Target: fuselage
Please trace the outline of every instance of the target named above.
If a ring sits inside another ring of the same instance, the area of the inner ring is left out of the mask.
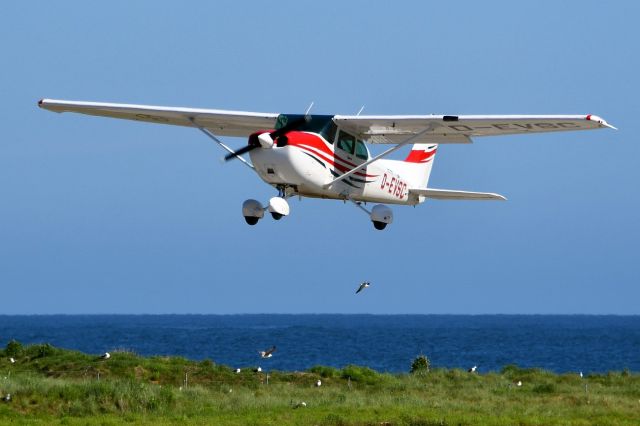
[[[369,153],[364,143],[354,140],[354,144],[361,143],[349,152],[335,145],[349,148],[339,139],[332,144],[319,133],[301,131],[288,132],[285,141],[280,141],[268,149],[255,149],[250,152],[250,158],[259,176],[267,183],[275,187],[286,189],[289,195],[298,195],[308,197],[397,204],[415,205],[421,201],[418,197],[409,193],[409,183],[398,171],[403,161],[381,159],[370,164],[346,178],[328,186],[335,178],[369,160]]]

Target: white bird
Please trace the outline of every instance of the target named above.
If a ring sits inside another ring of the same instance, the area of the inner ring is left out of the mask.
[[[318,379],[315,385],[316,387],[320,387],[322,384],[321,380],[319,379]]]
[[[107,352],[104,353],[104,354],[100,356],[100,358],[105,360],[110,358],[112,356]]]
[[[469,371],[467,372],[471,373],[475,373],[478,367],[475,365],[467,370]]]
[[[262,359],[263,358],[271,358],[273,354],[273,353],[276,349],[276,346],[273,346],[273,347],[267,350],[261,351],[258,352]]]
[[[370,285],[371,284],[367,281],[365,281],[361,283],[355,293],[357,294],[363,290],[364,289],[369,287]]]
[[[305,407],[307,406],[306,402],[302,401],[300,402],[293,407],[294,408],[300,408]]]
[[[256,372],[262,372],[262,371],[261,367],[258,366],[257,368],[252,371]]]
[[[521,387],[522,385],[522,383],[519,379],[519,381],[514,384],[518,387]]]
[[[11,364],[14,364],[16,362],[14,358],[12,357],[9,359]]]
[[[7,393],[2,399],[2,401],[6,402],[10,402],[11,400],[11,394]]]
[[[579,373],[580,378],[583,378],[583,374],[581,370]]]
[[[236,368],[235,371],[235,373],[240,373],[241,371],[241,369],[240,368]]]

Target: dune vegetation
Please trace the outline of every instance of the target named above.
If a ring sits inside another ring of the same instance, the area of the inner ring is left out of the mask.
[[[407,369],[407,374],[380,373],[365,367],[347,366],[341,369],[318,366],[303,372],[257,372],[247,368],[239,372],[210,360],[193,361],[178,357],[142,357],[130,352],[113,352],[108,358],[57,348],[47,344],[26,346],[11,341],[0,355],[0,424],[188,424],[271,425],[294,424],[349,425],[610,425],[640,425],[640,375],[624,371],[580,377],[578,373],[556,374],[538,369],[524,369],[508,365],[498,372],[478,374],[456,369],[430,368],[427,357],[418,357]]]

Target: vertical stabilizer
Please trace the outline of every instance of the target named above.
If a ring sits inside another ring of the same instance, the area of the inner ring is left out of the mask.
[[[404,161],[403,168],[403,174],[413,187],[418,188],[426,188],[433,164],[438,145],[436,144],[414,144],[411,151]]]

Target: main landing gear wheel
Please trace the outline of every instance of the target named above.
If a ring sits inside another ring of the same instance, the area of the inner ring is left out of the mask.
[[[379,204],[374,206],[370,214],[370,217],[375,229],[380,230],[385,229],[387,225],[392,223],[393,219],[393,213],[391,209],[385,205]]]
[[[375,229],[379,230],[383,230],[386,228],[387,224],[383,222],[376,221],[372,221],[373,224]]]
[[[252,199],[250,199],[243,202],[242,213],[245,219],[246,223],[253,226],[253,225],[257,224],[260,219],[264,217],[264,209],[259,201]]]

